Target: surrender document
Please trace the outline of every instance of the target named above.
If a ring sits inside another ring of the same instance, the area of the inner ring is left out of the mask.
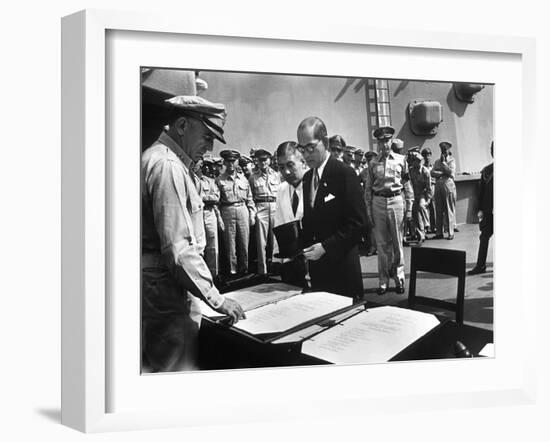
[[[247,312],[246,319],[240,321],[232,327],[255,334],[282,332],[310,320],[323,316],[332,312],[352,305],[351,298],[324,292],[311,292],[309,293],[297,295],[263,307]]]
[[[223,296],[239,302],[245,312],[255,309],[259,307],[285,299],[301,293],[301,289],[291,285],[283,283],[267,283],[249,287],[224,294]],[[221,317],[222,315],[214,310],[201,300],[201,312],[204,316],[211,317]]]
[[[398,353],[438,325],[439,321],[434,315],[402,308],[390,306],[384,306],[367,310],[302,343],[302,353],[336,364],[373,363],[386,362]]]

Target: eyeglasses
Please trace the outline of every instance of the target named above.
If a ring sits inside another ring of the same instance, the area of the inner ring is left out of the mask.
[[[316,142],[309,143],[306,145],[297,145],[297,148],[302,151],[306,151],[309,153],[313,153],[313,152],[317,146],[321,143],[321,139]]]

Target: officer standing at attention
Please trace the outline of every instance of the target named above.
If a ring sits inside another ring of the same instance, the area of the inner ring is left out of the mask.
[[[272,258],[274,243],[274,236],[273,231],[276,206],[276,198],[280,182],[280,175],[270,167],[272,154],[264,149],[259,148],[255,153],[255,157],[257,161],[257,169],[250,175],[249,182],[256,208],[256,240],[258,267],[258,274],[266,274]]]
[[[211,273],[214,278],[218,277],[219,271],[218,229],[224,231],[224,226],[219,209],[220,192],[214,178],[213,161],[212,157],[205,155],[202,162],[197,163],[196,173],[200,180],[200,193],[204,206],[204,218],[206,241],[206,245],[204,253],[204,258]]]
[[[482,170],[478,198],[478,215],[480,231],[479,245],[477,262],[474,268],[468,271],[468,275],[474,275],[486,272],[486,263],[489,241],[493,233],[493,183],[494,163],[491,163]],[[491,144],[491,155],[493,158],[494,141]]]
[[[435,178],[431,175],[431,171],[433,168],[433,164],[431,160],[432,153],[431,148],[427,147],[422,149],[421,153],[423,160],[422,165],[427,168],[430,173],[431,179],[430,181],[432,190],[432,196],[434,191],[435,183]],[[429,219],[429,227],[426,233],[436,233],[436,224],[435,203],[433,197],[428,205]]]
[[[193,171],[193,165],[201,159],[206,152],[212,150],[214,138],[224,143],[223,128],[225,120],[225,107],[220,104],[215,104],[196,96],[177,96],[165,101],[169,109],[167,128],[152,145],[143,152],[141,159],[141,191],[142,303],[142,371],[149,372],[180,371],[196,368],[198,333],[201,320],[200,305],[195,297],[201,298],[217,311],[230,316],[232,323],[244,317],[244,312],[238,303],[222,296],[213,283],[212,275],[201,255],[205,246],[203,203],[198,190],[199,180]]]
[[[436,210],[436,235],[433,239],[443,239],[443,235],[444,229],[448,234],[447,240],[454,240],[455,218],[456,192],[456,187],[454,182],[456,166],[455,161],[450,151],[452,143],[444,141],[439,144],[441,152],[440,158],[435,161],[431,174],[436,180],[434,197]]]
[[[413,236],[416,236],[421,243],[425,240],[427,230],[429,227],[429,216],[427,207],[432,198],[432,190],[430,173],[426,167],[422,165],[422,157],[419,152],[415,151],[409,153],[410,164],[409,175],[414,195],[414,201],[412,211],[414,226]]]
[[[373,227],[368,219],[367,220],[365,231],[365,235],[367,250],[366,255],[371,256],[377,254],[377,250]],[[368,172],[368,168],[371,161],[379,155],[373,151],[366,151],[365,156],[366,164],[359,176],[363,192],[364,193],[366,178]]]
[[[362,149],[358,148],[357,149],[354,153],[354,160],[353,165],[356,172],[358,176],[359,176],[364,167],[363,164],[364,152]]]
[[[237,173],[237,165],[240,153],[234,150],[224,150],[220,154],[224,161],[225,171],[215,180],[220,190],[220,210],[225,228],[223,233],[225,248],[229,256],[230,275],[242,275],[248,272],[248,247],[250,235],[250,228],[254,226],[256,212],[249,183],[243,175]]]
[[[374,228],[378,257],[379,288],[377,292],[380,296],[387,292],[390,277],[394,278],[396,286],[396,292],[400,294],[404,293],[405,274],[404,269],[403,237],[404,231],[404,214],[409,221],[412,217],[413,192],[409,181],[402,178],[408,173],[408,169],[405,157],[392,151],[391,146],[395,129],[390,126],[383,126],[373,131],[373,136],[378,140],[379,148],[379,155],[370,162],[367,171],[365,185],[365,197],[369,222]],[[404,189],[404,197],[401,195]]]

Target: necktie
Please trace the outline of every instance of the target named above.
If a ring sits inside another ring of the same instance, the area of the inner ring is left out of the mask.
[[[313,172],[313,182],[314,190],[317,191],[319,183],[318,169],[315,168]]]
[[[292,196],[292,201],[291,206],[292,204],[293,215],[296,216],[297,208],[298,208],[299,200],[296,189],[294,189],[293,198]]]
[[[311,198],[311,207],[313,207],[315,202],[315,199],[319,183],[318,169],[316,168],[314,169],[313,170],[313,175],[312,180],[313,188]]]

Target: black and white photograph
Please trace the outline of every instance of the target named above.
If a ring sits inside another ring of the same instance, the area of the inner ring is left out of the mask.
[[[365,78],[206,70],[196,67],[171,68],[141,66],[141,132],[141,374],[189,371],[386,363],[401,361],[494,357],[493,320],[493,226],[494,84],[440,81],[432,79]]]

